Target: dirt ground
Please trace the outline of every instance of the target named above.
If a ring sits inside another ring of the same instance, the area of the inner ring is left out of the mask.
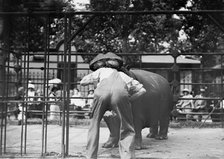
[[[153,139],[149,139],[145,137],[148,132],[148,128],[142,130],[143,138],[143,144],[146,145],[146,149],[136,151],[136,157],[140,159],[208,159],[224,159],[224,128],[169,128],[169,139],[162,141]],[[1,157],[3,158],[40,158],[41,150],[42,127],[39,123],[34,125],[28,125],[27,130],[27,154],[20,157],[21,133],[21,126],[15,125],[8,125],[7,128],[7,150],[6,148],[7,154]],[[85,154],[85,149],[87,138],[88,126],[73,126],[69,128],[69,152],[70,158],[84,158]],[[60,158],[61,148],[61,141],[62,127],[58,125],[49,125],[47,129],[47,154],[46,158]],[[101,147],[99,149],[98,158],[119,158],[118,148],[110,149],[105,149]],[[107,140],[109,133],[108,129],[105,127],[100,128],[100,147],[106,140]]]

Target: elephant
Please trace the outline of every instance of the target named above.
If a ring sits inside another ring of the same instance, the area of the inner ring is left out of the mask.
[[[134,124],[135,133],[135,149],[143,149],[142,142],[142,136],[141,131],[143,128],[150,127],[150,132],[147,137],[159,139],[167,139],[167,136],[169,124],[170,114],[173,107],[173,97],[170,86],[168,82],[165,78],[158,74],[143,70],[137,69],[132,69],[125,73],[142,83],[147,92],[136,100],[132,102],[132,108]],[[108,141],[102,147],[107,148],[116,147],[118,143],[119,139],[119,130],[120,124],[118,116],[116,114],[112,116],[104,116],[104,120],[109,128],[110,134]]]

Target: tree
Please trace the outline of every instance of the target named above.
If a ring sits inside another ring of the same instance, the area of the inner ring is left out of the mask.
[[[41,50],[42,52],[45,47],[46,41],[44,40],[45,38],[45,31],[48,31],[50,35],[54,35],[55,34],[54,27],[48,25],[54,23],[55,19],[45,16],[38,16],[32,15],[28,16],[6,15],[8,16],[7,20],[10,25],[7,29],[10,33],[10,43],[11,49],[12,51],[21,52],[27,51],[27,49],[30,51],[37,51]],[[61,0],[48,0],[44,1],[40,0],[35,1],[33,0],[20,0],[16,1],[8,0],[7,3],[5,7],[5,11],[8,12],[23,12],[28,11],[26,12],[39,11],[57,11],[59,12],[68,11],[72,10],[72,6],[69,2],[65,2]]]
[[[99,16],[94,19],[94,21],[84,34],[79,37],[79,41],[83,41],[84,42],[74,43],[77,47],[79,47],[86,52],[95,52],[95,53],[112,51],[117,53],[124,52],[122,53],[141,52],[161,52],[164,48],[162,43],[165,41],[170,42],[171,40],[174,45],[176,43],[178,35],[178,31],[181,27],[181,21],[179,20],[173,19],[171,15],[106,15],[104,16]],[[176,3],[173,7],[165,1],[141,0],[127,1],[111,0],[102,2],[101,0],[91,0],[90,7],[91,11],[122,11],[163,10],[161,9],[167,10],[173,8],[171,7],[177,8]],[[129,58],[130,62],[136,61],[136,57],[135,59]],[[185,3],[181,3],[179,7],[183,6]]]
[[[110,15],[100,16],[95,19],[88,31],[79,37],[79,40],[84,42],[75,43],[86,52],[108,52],[108,51],[128,53],[135,52],[140,52],[169,53],[171,49],[177,50],[182,53],[193,52],[212,52],[216,51],[219,44],[219,38],[223,39],[223,33],[212,20],[208,17],[211,16],[216,19],[223,19],[223,14],[218,14],[206,15],[197,15],[193,14],[179,15],[178,19],[171,15],[128,15]],[[163,0],[136,0],[128,1],[110,0],[106,2],[102,2],[102,0],[91,0],[90,10],[95,11],[122,11],[167,10],[178,10],[182,9],[195,10],[206,10],[223,9],[224,5],[222,0],[219,0],[215,2],[211,0],[207,1],[199,0],[171,0],[167,1]],[[185,33],[187,38],[184,40],[179,40],[179,34],[181,30]],[[214,65],[207,60],[206,60],[207,65]]]
[[[171,48],[182,52],[200,52],[215,51],[219,44],[219,40],[223,38],[223,34],[214,23],[209,16],[220,22],[224,15],[216,13],[218,14],[202,15],[189,14],[181,15],[177,15],[180,17],[175,19],[174,15],[167,14],[159,15],[112,15],[96,16],[92,23],[87,27],[85,32],[78,36],[72,41],[72,45],[75,45],[78,51],[94,53],[106,52],[110,51],[118,53],[146,52],[159,53],[169,53]],[[63,40],[64,36],[64,20],[60,17],[47,19],[42,17],[30,17],[30,19],[23,17],[15,18],[11,17],[12,34],[11,42],[14,49],[22,48],[24,49],[28,47],[30,51],[35,51],[43,49],[45,46],[45,37],[44,30],[46,21],[50,22],[49,34],[50,38],[50,47],[56,47],[59,42]],[[220,9],[224,8],[222,0],[217,0],[215,3],[211,0],[206,1],[200,0],[126,0],[122,1],[118,0],[110,0],[106,1],[100,0],[91,0],[90,5],[88,9],[92,11],[141,11],[172,10],[189,9],[187,10]],[[75,6],[69,1],[66,3],[60,3],[63,1],[51,0],[46,1],[33,1],[35,5],[26,2],[19,1],[8,8],[19,11],[30,10],[47,10],[70,11],[75,10]],[[89,15],[76,16],[78,15],[72,17],[71,26],[71,35],[89,19]],[[181,30],[183,32],[187,35],[185,40],[179,40],[179,34]],[[132,62],[136,61],[136,58],[133,59],[129,58]],[[33,27],[27,28],[28,24]]]

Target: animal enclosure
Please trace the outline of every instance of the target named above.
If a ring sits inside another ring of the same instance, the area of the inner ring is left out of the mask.
[[[48,141],[50,137],[48,133],[48,126],[52,124],[49,120],[50,111],[49,106],[56,101],[51,101],[49,86],[56,85],[58,92],[58,98],[56,102],[59,106],[60,110],[52,113],[57,113],[60,118],[57,124],[59,124],[61,129],[60,138],[61,136],[61,145],[59,145],[62,156],[69,156],[69,136],[72,117],[76,115],[87,119],[91,109],[85,109],[81,111],[74,110],[70,102],[73,99],[88,99],[88,91],[95,88],[93,86],[81,87],[79,84],[80,79],[85,75],[91,72],[89,68],[89,62],[98,54],[94,53],[88,53],[80,51],[75,45],[74,39],[85,32],[88,32],[89,26],[94,22],[94,18],[106,15],[113,16],[135,15],[137,16],[157,14],[190,14],[195,15],[203,13],[210,13],[216,11],[204,11],[200,12],[170,11],[118,12],[71,12],[67,13],[37,11],[33,12],[9,12],[11,13],[0,12],[0,17],[10,16],[14,21],[17,18],[25,22],[25,27],[19,30],[24,33],[26,43],[22,46],[18,45],[15,49],[11,45],[19,34],[15,24],[10,27],[16,33],[5,32],[5,38],[1,41],[0,48],[0,101],[1,133],[0,154],[6,154],[10,146],[7,142],[7,138],[13,138],[13,136],[8,136],[8,129],[10,129],[9,118],[15,112],[16,108],[21,107],[20,113],[22,114],[20,137],[20,147],[12,153],[19,153],[21,156],[27,154],[29,149],[29,141],[27,127],[30,123],[30,119],[28,118],[28,114],[32,114],[30,118],[37,117],[41,124],[41,146],[39,154],[44,157],[48,151]],[[119,56],[128,59],[134,59],[135,63],[132,63],[132,68],[142,69],[154,72],[162,75],[169,81],[173,92],[173,100],[176,104],[181,98],[181,93],[186,87],[197,95],[201,88],[206,89],[206,97],[204,98],[209,104],[213,106],[213,110],[209,112],[201,113],[203,115],[214,115],[214,121],[224,122],[223,115],[224,111],[223,101],[224,93],[223,50],[224,43],[221,44],[219,52],[196,52],[184,53],[174,49],[162,56],[153,52],[129,53],[118,53]],[[32,39],[31,33],[35,23],[42,18],[41,39]],[[55,21],[61,21],[60,30],[62,32],[60,41],[55,42],[51,32],[57,27],[51,24]],[[72,30],[72,21],[75,16],[84,16],[88,17],[81,27],[76,30]],[[209,58],[217,60],[218,65],[209,67],[206,65],[204,60]],[[72,97],[71,92],[74,88],[78,88],[83,97]],[[28,96],[28,87],[32,86],[37,91],[37,95]],[[42,44],[38,49],[33,46],[34,43],[40,43],[40,40]],[[200,113],[192,113],[192,115],[200,115]],[[187,115],[182,113],[184,119]],[[6,27],[11,24],[5,23]],[[193,59],[192,56],[198,57]],[[191,99],[196,101],[196,98]]]

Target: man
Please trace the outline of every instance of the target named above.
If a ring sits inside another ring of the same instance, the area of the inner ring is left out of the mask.
[[[121,124],[120,133],[119,151],[122,159],[131,159],[135,158],[134,147],[135,132],[133,122],[132,109],[130,101],[129,92],[128,92],[126,80],[130,80],[132,78],[125,74],[117,71],[116,67],[121,65],[118,64],[122,63],[122,59],[118,56],[114,54],[110,53],[104,55],[100,55],[95,58],[90,64],[90,68],[93,68],[94,72],[84,77],[80,83],[82,86],[92,83],[95,81],[99,81],[96,88],[94,93],[93,112],[92,119],[89,131],[87,145],[87,158],[92,159],[97,158],[97,154],[99,142],[99,132],[100,122],[103,117],[104,113],[108,110],[112,110],[117,113],[120,119]],[[107,63],[104,60],[108,59],[108,58],[119,61],[116,66],[114,62],[115,61]],[[111,63],[113,63],[113,67],[112,68]]]

